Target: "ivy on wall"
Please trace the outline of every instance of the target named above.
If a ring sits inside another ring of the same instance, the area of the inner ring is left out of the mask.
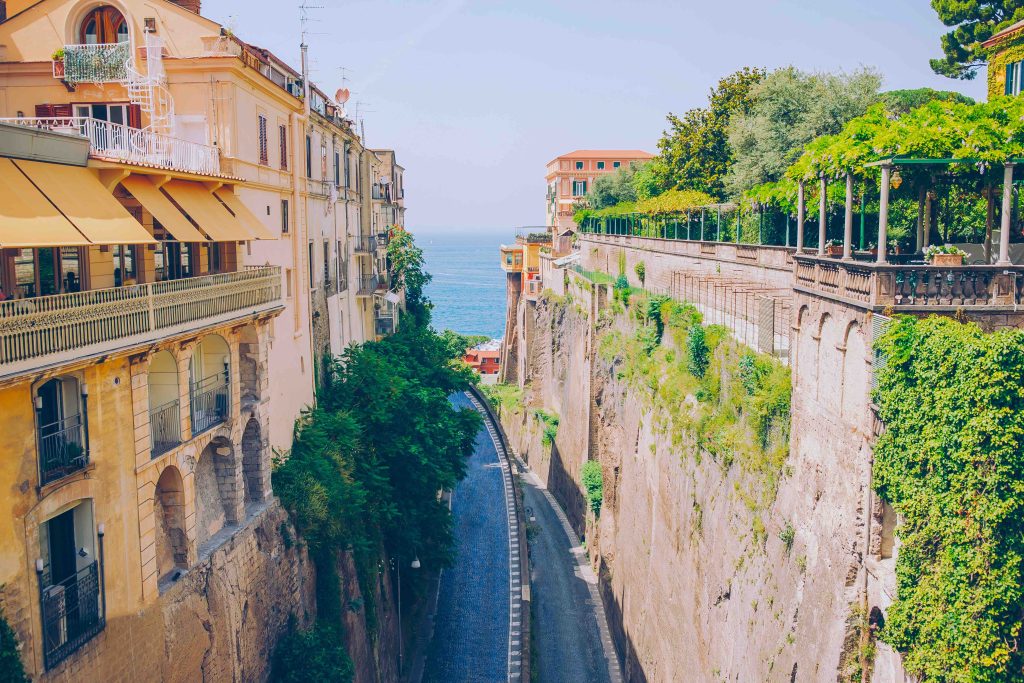
[[[993,53],[989,60],[987,70],[987,88],[989,100],[1005,94],[1006,65],[1010,63],[1024,60],[1024,41],[1019,43],[999,48],[997,52]]]
[[[902,517],[896,532],[902,543],[897,554],[897,594],[880,637],[904,653],[906,670],[924,680],[945,683],[980,683],[1019,681],[1024,677],[1024,655],[1021,640],[1024,621],[1024,457],[1024,331],[1008,330],[986,335],[975,325],[937,317],[922,319],[898,317],[877,344],[888,364],[879,374],[875,398],[885,430],[875,446],[874,477],[877,491]]]

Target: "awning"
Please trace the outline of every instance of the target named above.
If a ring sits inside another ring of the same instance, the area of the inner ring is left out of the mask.
[[[271,232],[254,213],[249,210],[238,196],[228,188],[220,188],[214,193],[220,198],[241,224],[259,240],[270,240],[277,239],[276,235]]]
[[[10,159],[0,157],[0,247],[5,248],[66,246],[78,246],[90,244],[85,238],[21,172]]]
[[[212,240],[221,242],[250,240],[254,238],[209,191],[206,187],[196,183],[180,180],[172,180],[161,186],[189,215]]]
[[[155,243],[154,239],[143,227],[113,196],[87,168],[24,160],[13,161],[39,189],[91,243],[101,245]]]
[[[203,242],[208,241],[173,204],[147,177],[138,175],[131,175],[120,182],[156,219],[178,242]]]

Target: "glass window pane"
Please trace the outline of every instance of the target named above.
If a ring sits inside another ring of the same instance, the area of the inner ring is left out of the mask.
[[[36,268],[34,251],[31,249],[20,249],[15,256],[14,261],[16,286],[15,291],[15,297],[29,297],[36,296],[35,283]]]
[[[57,287],[58,272],[57,263],[55,263],[55,249],[38,249],[40,295],[47,296],[59,293]]]
[[[123,125],[127,123],[125,115],[125,107],[121,106],[109,106],[109,118],[110,122]]]
[[[80,251],[77,247],[61,247],[61,261],[62,287],[65,292],[77,292],[81,290]]]

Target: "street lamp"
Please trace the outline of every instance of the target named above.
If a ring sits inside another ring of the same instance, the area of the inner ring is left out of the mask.
[[[403,644],[404,636],[402,628],[401,581],[401,563],[397,561],[397,558],[391,558],[397,570],[398,580],[397,596],[398,614],[399,640],[399,679],[403,669]],[[409,567],[413,569],[418,569],[422,566],[417,554]]]

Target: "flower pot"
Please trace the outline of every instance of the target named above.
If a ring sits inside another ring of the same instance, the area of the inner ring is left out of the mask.
[[[839,245],[830,245],[826,247],[826,255],[833,258],[837,257],[841,257],[843,253],[843,247]]]
[[[933,254],[930,265],[947,267],[950,266],[963,266],[963,254]]]

